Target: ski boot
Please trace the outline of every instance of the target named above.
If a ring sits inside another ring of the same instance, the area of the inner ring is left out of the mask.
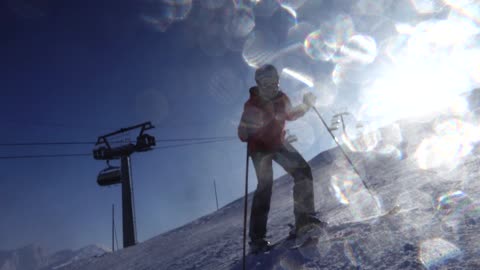
[[[256,254],[263,252],[269,251],[271,247],[271,243],[268,241],[262,238],[259,239],[251,240],[249,243],[251,253]]]
[[[321,230],[327,228],[328,224],[327,222],[321,220],[317,217],[314,215],[308,215],[304,221],[299,224],[296,225],[291,231],[289,235],[289,238],[295,238],[300,235],[303,235],[315,230]]]

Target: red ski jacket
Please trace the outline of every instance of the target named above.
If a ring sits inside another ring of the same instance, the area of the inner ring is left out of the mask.
[[[285,140],[285,120],[291,121],[296,119],[305,114],[305,111],[293,111],[291,103],[288,97],[281,91],[273,98],[269,100],[262,98],[258,93],[259,89],[253,86],[250,90],[250,99],[244,104],[244,109],[240,123],[238,127],[238,135],[241,141],[249,143],[249,154],[257,151],[264,152],[276,151],[282,146]]]

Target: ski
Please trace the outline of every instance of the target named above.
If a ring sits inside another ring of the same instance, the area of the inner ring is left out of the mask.
[[[314,229],[309,231],[299,239],[295,241],[298,242],[289,249],[296,249],[315,244],[334,241],[341,240],[356,233],[356,230],[345,230],[339,231],[335,233],[331,236],[321,239],[325,232],[327,232],[332,229],[339,226],[344,226],[349,224],[366,222],[377,219],[395,215],[401,212],[400,206],[396,205],[387,211],[382,214],[359,221],[354,221],[343,223],[333,226],[327,226],[326,228],[322,228]]]
[[[379,215],[362,220],[358,221],[359,220],[342,223],[332,226],[328,225],[325,227],[312,228],[299,236],[289,236],[274,243],[269,246],[268,250],[260,253],[267,254],[272,250],[280,246],[285,246],[291,249],[297,249],[315,242],[319,243],[320,238],[325,235],[325,233],[334,228],[340,226],[344,226],[350,224],[366,222],[380,218],[391,216],[395,215],[401,212],[400,206],[396,205],[389,210]],[[354,234],[356,232],[353,230],[347,230],[345,231],[340,231],[335,233],[331,236],[324,239],[320,242],[327,242],[339,240]],[[292,223],[287,225],[292,229],[293,229]],[[289,242],[293,242],[293,244],[288,244]]]
[[[359,224],[371,221],[377,219],[395,215],[401,213],[417,209],[415,208],[402,211],[400,206],[396,205],[382,214],[361,220],[357,220],[333,225],[327,223],[327,227],[317,227],[313,226],[305,232],[297,236],[291,235],[287,237],[270,244],[265,248],[258,250],[250,250],[248,256],[258,256],[267,255],[273,251],[281,247],[291,250],[302,248],[308,246],[316,245],[320,243],[336,241],[342,240],[346,237],[352,236],[358,232],[358,230],[351,229],[347,229],[335,232],[335,229],[341,226],[345,226],[351,224]],[[291,229],[295,228],[293,224],[288,224]],[[325,236],[330,232],[331,232],[331,236]]]

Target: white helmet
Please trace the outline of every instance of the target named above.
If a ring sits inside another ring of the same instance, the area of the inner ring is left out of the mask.
[[[266,64],[259,68],[255,71],[255,81],[260,85],[261,85],[265,82],[270,83],[275,81],[278,85],[279,77],[278,72],[274,66],[270,64]]]

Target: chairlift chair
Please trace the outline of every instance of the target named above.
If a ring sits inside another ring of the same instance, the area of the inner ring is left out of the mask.
[[[339,127],[341,122],[339,118],[335,116],[334,116],[331,121],[331,125],[329,129],[332,131],[338,130]]]
[[[114,166],[110,165],[107,161],[108,167],[100,171],[97,177],[97,181],[98,185],[103,186],[108,186],[118,184],[120,184],[122,179],[121,168],[117,166]]]

